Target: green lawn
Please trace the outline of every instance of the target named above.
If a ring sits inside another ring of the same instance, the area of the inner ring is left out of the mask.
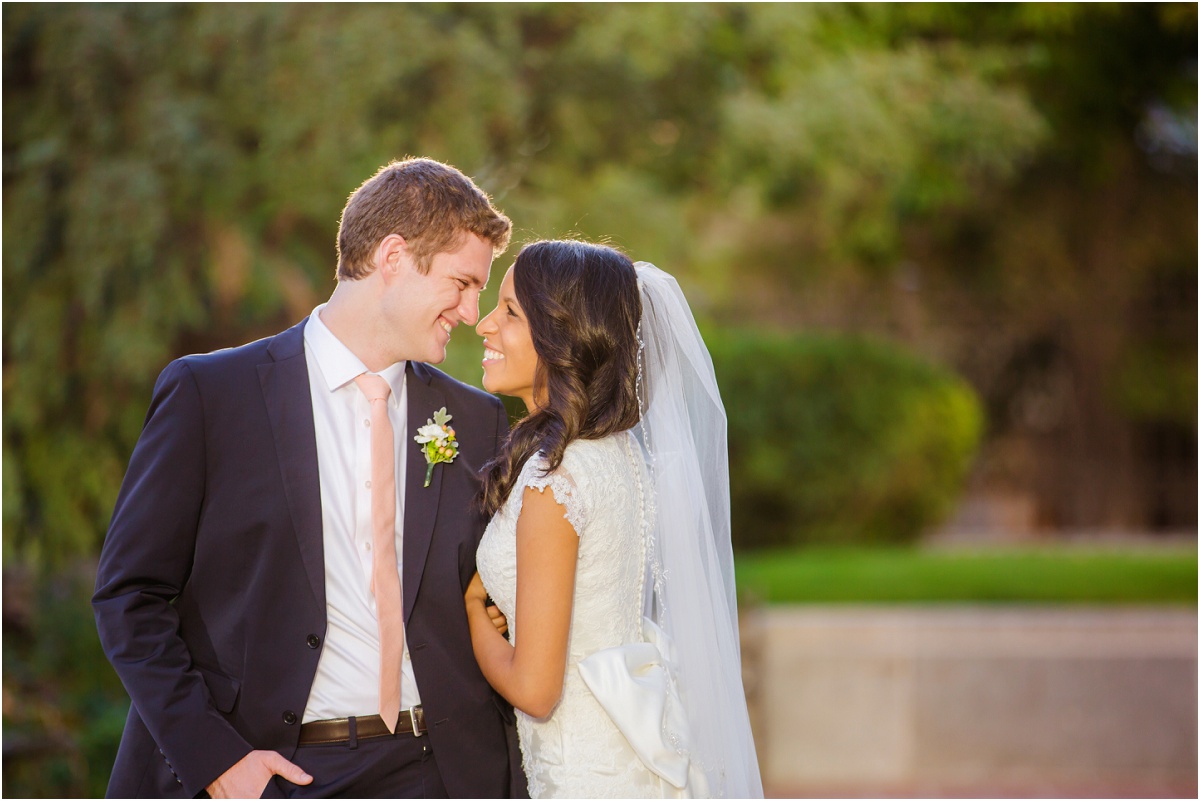
[[[1195,605],[1197,601],[1197,550],[1109,550],[1047,547],[1034,549],[938,550],[883,548],[812,548],[737,553],[735,560],[739,594],[767,603],[1050,603]]]

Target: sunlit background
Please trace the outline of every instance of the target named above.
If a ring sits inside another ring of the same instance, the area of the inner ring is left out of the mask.
[[[333,291],[335,227],[346,196],[385,161],[413,154],[437,158],[468,172],[515,222],[514,246],[496,263],[485,312],[517,247],[540,237],[602,239],[677,275],[706,334],[727,409],[746,680],[767,792],[778,795],[1196,795],[1197,403],[1197,9],[1194,4],[830,5],[753,4],[5,5],[3,9],[3,791],[6,796],[101,796],[130,702],[100,650],[88,604],[99,547],[158,372],[175,356],[239,344],[292,326]],[[464,327],[456,332],[445,369],[478,385],[480,341]]]

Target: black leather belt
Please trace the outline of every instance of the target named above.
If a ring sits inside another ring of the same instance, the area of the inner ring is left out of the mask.
[[[378,715],[322,720],[302,724],[299,736],[299,746],[340,743],[360,739],[367,739],[408,734],[419,737],[425,734],[427,730],[422,706],[418,706],[401,711],[394,733],[389,732],[382,718]]]

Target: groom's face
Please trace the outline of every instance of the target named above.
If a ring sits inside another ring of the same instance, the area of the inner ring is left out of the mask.
[[[440,364],[445,358],[447,345],[456,327],[462,322],[473,327],[479,316],[479,294],[488,281],[493,252],[491,244],[473,234],[468,234],[462,244],[454,250],[437,254],[433,257],[428,271],[422,274],[407,253],[403,254],[396,282],[389,288],[385,302],[385,314],[395,335],[396,360],[413,360]]]

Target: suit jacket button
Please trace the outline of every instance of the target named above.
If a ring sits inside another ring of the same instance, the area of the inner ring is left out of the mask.
[[[293,725],[296,723],[297,717],[293,711],[289,710],[284,712],[282,717],[284,722],[288,725]]]
[[[318,648],[321,642],[321,638],[314,634],[309,634],[306,641],[309,648],[314,649]]]

